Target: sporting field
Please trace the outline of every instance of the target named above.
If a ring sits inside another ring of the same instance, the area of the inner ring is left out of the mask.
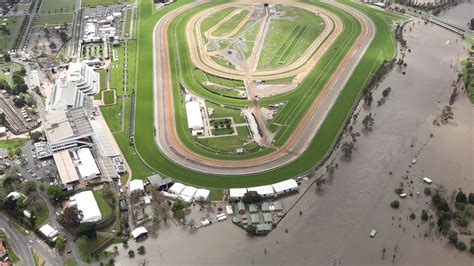
[[[133,178],[143,178],[153,171],[184,182],[203,186],[223,188],[227,187],[246,186],[265,184],[299,175],[313,168],[325,155],[331,148],[333,143],[346,120],[349,116],[352,106],[369,79],[371,74],[375,72],[384,60],[392,59],[394,55],[393,35],[390,31],[388,24],[391,20],[399,18],[374,9],[368,8],[352,3],[348,3],[366,14],[373,20],[377,30],[375,38],[330,112],[307,151],[303,153],[299,159],[279,169],[255,175],[235,176],[219,176],[200,173],[183,168],[168,160],[158,149],[154,144],[154,128],[150,114],[153,113],[153,78],[152,37],[151,33],[158,19],[168,11],[179,6],[187,3],[187,1],[181,1],[165,8],[156,13],[152,13],[152,6],[148,1],[140,0],[140,6],[138,56],[140,64],[136,65],[140,77],[137,81],[137,96],[135,128],[135,151],[128,144],[128,139],[125,132],[125,136],[114,133],[132,169]],[[331,73],[331,62],[338,60],[336,54],[323,60],[315,67],[320,71],[313,71],[312,78],[307,78],[307,84],[294,92],[299,94],[300,100],[310,96],[305,94],[310,87],[313,94],[317,93],[318,80],[322,80],[324,75]],[[174,83],[180,78],[189,83],[187,87],[192,87],[195,93],[207,99],[236,105],[245,104],[245,102],[219,97],[210,93],[199,86],[193,86],[197,83],[192,77],[192,72],[186,70],[183,66],[186,60],[182,60],[180,75],[175,75]],[[359,30],[351,15],[324,4],[316,3],[321,6],[332,10],[342,18],[345,24],[345,29],[353,29],[345,33],[344,38],[338,38],[340,50],[343,50],[345,42],[350,42],[351,32]],[[178,18],[172,27],[178,31],[173,42],[180,43],[179,31],[180,23]],[[292,106],[286,105],[285,108],[292,109],[297,112],[305,107],[304,102]],[[283,128],[274,128],[280,132],[280,139],[291,130]],[[280,111],[277,118],[284,122],[287,118],[286,112]],[[183,118],[183,114],[177,109],[177,117],[178,121]],[[173,62],[172,70],[176,73],[178,68]],[[282,100],[276,97],[267,102]],[[186,144],[185,136],[180,135],[182,141]],[[179,53],[182,58],[186,58],[186,53]],[[111,128],[120,129],[120,126],[112,125]],[[112,117],[118,110],[108,116]],[[297,120],[297,116],[293,114],[294,119]],[[171,44],[170,49],[175,46]]]
[[[38,13],[38,17],[35,23],[35,26],[42,26],[46,25],[50,26],[59,25],[66,23],[72,23],[73,18],[74,14],[73,14],[75,7],[75,0],[43,0],[40,9]]]
[[[23,16],[17,16],[15,17],[6,17],[0,18],[0,53],[4,53],[9,50],[13,48],[19,36],[21,27],[25,17]]]
[[[89,7],[106,6],[122,4],[128,4],[134,1],[126,0],[81,0],[81,7]]]

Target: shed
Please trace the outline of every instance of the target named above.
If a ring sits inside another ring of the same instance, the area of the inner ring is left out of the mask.
[[[226,211],[228,215],[232,215],[233,213],[233,209],[231,205],[227,205],[226,207]]]
[[[252,213],[256,213],[258,210],[256,205],[254,204],[249,204],[248,209],[249,207],[249,212]]]
[[[240,214],[244,214],[246,212],[245,205],[242,201],[239,201],[237,204],[237,209],[239,213]]]
[[[130,192],[139,191],[144,191],[144,185],[143,180],[137,179],[133,179],[135,180],[130,181]]]
[[[175,183],[169,188],[168,192],[173,194],[180,195],[181,192],[181,190],[182,192],[185,187],[186,186],[180,183]]]
[[[195,192],[194,199],[197,200],[201,200],[205,201],[209,199],[210,191],[206,189],[197,189],[196,194]]]
[[[136,240],[139,240],[141,238],[146,237],[148,236],[148,232],[146,228],[144,227],[139,227],[135,229],[131,232],[132,237]]]
[[[51,226],[49,224],[45,224],[39,228],[39,231],[46,237],[51,240],[59,234],[59,232]]]
[[[271,213],[265,213],[264,212],[263,217],[265,223],[269,223],[269,224],[273,223],[273,218]]]
[[[275,193],[273,189],[272,186],[268,185],[264,186],[261,186],[248,188],[248,191],[253,191],[257,192],[260,196],[265,197],[272,197],[276,194]]]
[[[230,201],[234,201],[241,200],[246,192],[247,192],[247,189],[245,188],[231,188],[229,191],[229,199]]]
[[[148,182],[153,186],[157,187],[159,191],[166,190],[173,185],[173,182],[171,178],[165,178],[163,179],[160,175],[157,174],[147,177]]]
[[[185,198],[190,198],[192,200],[197,191],[198,190],[194,187],[190,186],[186,186],[181,192],[180,195]]]
[[[277,211],[282,211],[283,209],[283,207],[281,203],[282,202],[276,201],[273,203],[274,210]]]
[[[258,215],[256,214],[251,214],[250,217],[251,223],[254,224],[258,224],[260,221],[260,219]]]
[[[269,203],[265,202],[264,201],[261,205],[262,212],[269,212],[270,210],[270,208]]]
[[[272,186],[277,196],[293,192],[298,192],[299,188],[298,184],[297,183],[294,179],[289,179],[273,184]]]
[[[259,234],[265,234],[269,233],[272,229],[272,226],[269,224],[259,224],[257,225],[256,226],[256,232]]]

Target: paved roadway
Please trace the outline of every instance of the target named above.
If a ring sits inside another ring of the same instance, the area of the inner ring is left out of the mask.
[[[155,76],[154,83],[155,89],[154,100],[155,125],[157,129],[156,140],[160,149],[168,158],[176,163],[193,170],[220,175],[238,175],[262,172],[280,167],[298,158],[301,153],[308,147],[323,121],[363,55],[372,41],[375,34],[375,27],[370,19],[362,13],[348,6],[330,1],[330,4],[349,12],[358,20],[362,27],[361,32],[353,47],[346,55],[321,92],[308,109],[308,111],[283,147],[269,154],[253,159],[232,161],[209,158],[195,153],[184,146],[177,135],[175,122],[170,67],[170,59],[167,38],[167,32],[171,21],[182,12],[188,9],[199,5],[199,3],[192,3],[176,9],[165,15],[155,26],[154,37],[154,62]]]
[[[2,214],[0,214],[0,228],[4,229],[8,235],[9,241],[14,251],[20,259],[23,265],[34,265],[31,252],[29,246],[28,240],[21,235],[14,227],[8,218]]]

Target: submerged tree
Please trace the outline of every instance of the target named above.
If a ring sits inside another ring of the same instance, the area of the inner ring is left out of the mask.
[[[371,112],[369,114],[365,116],[362,122],[363,125],[365,129],[371,129],[373,126],[375,121],[374,117]]]

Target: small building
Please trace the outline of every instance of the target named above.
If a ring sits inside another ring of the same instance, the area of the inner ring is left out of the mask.
[[[83,180],[88,180],[96,178],[100,176],[100,172],[93,156],[90,149],[88,148],[82,148],[77,151],[78,158],[79,156],[79,160],[77,163],[77,167],[79,171],[80,175]]]
[[[10,192],[7,196],[7,198],[13,200],[18,200],[16,199],[20,198],[21,194],[19,192],[13,191],[14,192]]]
[[[256,233],[259,234],[267,234],[272,230],[272,226],[269,224],[260,224],[256,225]]]
[[[82,212],[82,216],[81,223],[90,222],[97,222],[102,219],[102,215],[96,200],[92,191],[88,190],[89,191],[84,191],[76,194],[69,199],[69,206],[77,206],[78,210]]]
[[[70,154],[68,150],[64,150],[53,154],[53,158],[59,174],[59,176],[63,185],[66,185],[79,181],[79,176],[75,168],[74,163]]]
[[[254,204],[249,204],[248,208],[250,213],[256,213],[258,210],[256,205]]]
[[[271,185],[267,185],[265,186],[261,186],[248,188],[248,191],[253,191],[257,192],[260,196],[267,198],[270,197],[274,197],[275,195],[275,193]]]
[[[258,215],[256,214],[251,214],[250,216],[250,220],[252,224],[258,224],[260,223],[260,219]]]
[[[294,179],[289,179],[273,184],[272,187],[277,195],[275,196],[280,196],[288,193],[297,192],[299,191],[299,187],[297,183]]]
[[[229,201],[238,201],[242,199],[244,195],[247,191],[247,189],[245,188],[231,188],[229,191]]]
[[[187,186],[181,191],[180,196],[181,198],[187,202],[191,202],[193,200],[195,193],[196,195],[197,189],[197,188],[191,186]]]
[[[148,232],[146,228],[144,227],[138,227],[131,232],[131,236],[137,241],[139,241],[139,240],[147,237],[148,236]]]
[[[130,188],[130,192],[139,191],[144,191],[144,185],[143,180],[137,179],[133,179],[135,180],[130,181],[129,188]]]
[[[281,203],[282,202],[276,201],[273,203],[274,210],[278,212],[283,210],[283,207]]]
[[[192,134],[194,136],[203,134],[203,130],[204,126],[203,120],[201,112],[201,108],[199,102],[195,101],[190,101],[185,104],[187,119],[188,127]]]
[[[169,188],[168,192],[176,195],[180,195],[180,194],[184,189],[186,186],[180,183],[175,183]]]
[[[233,209],[231,205],[227,205],[226,207],[226,211],[228,215],[232,215],[233,213]]]
[[[273,223],[273,218],[271,213],[263,213],[263,217],[264,223],[271,224]]]
[[[262,212],[270,212],[270,207],[269,203],[265,202],[264,201],[261,205]]]
[[[241,201],[240,201],[238,202],[237,203],[237,209],[239,214],[245,214],[246,210],[245,208],[245,204]]]
[[[157,174],[147,177],[148,183],[157,188],[158,188],[159,191],[165,191],[169,189],[173,184],[174,183],[171,178],[165,178],[163,179],[160,175]]]
[[[39,232],[49,240],[49,241],[54,242],[55,242],[57,235],[58,237],[59,232],[51,226],[49,224],[45,224],[39,228]]]
[[[210,191],[211,190],[203,189],[197,189],[197,190],[194,196],[194,199],[197,200],[207,201],[209,199]]]
[[[6,127],[1,126],[0,129],[0,137],[5,137],[7,133],[7,131]]]

